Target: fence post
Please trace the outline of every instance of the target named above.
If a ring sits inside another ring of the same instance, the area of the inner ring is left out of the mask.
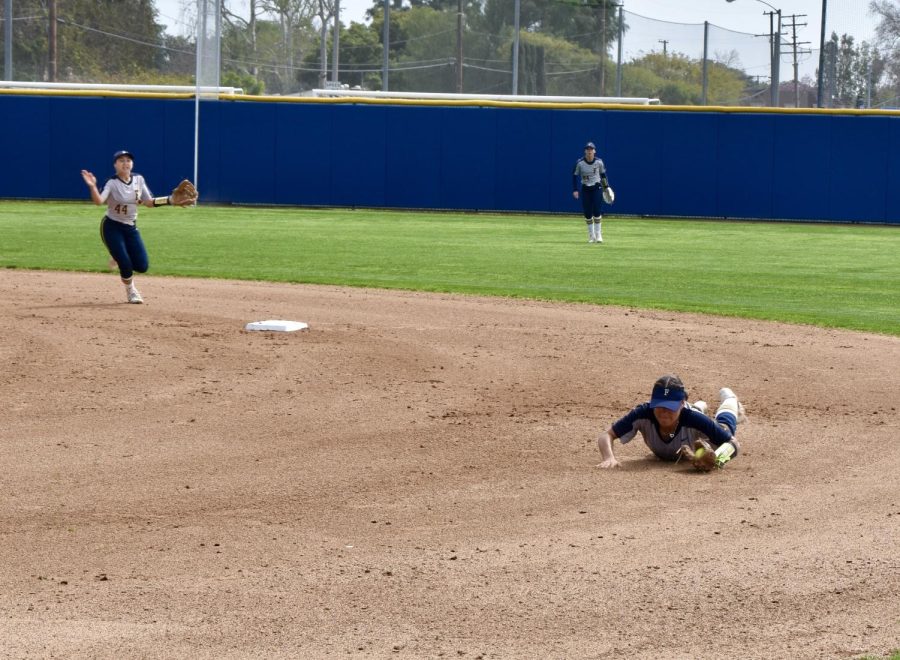
[[[709,35],[709,22],[704,20],[703,60],[702,65],[702,105],[708,105],[708,57]]]
[[[622,77],[623,55],[623,39],[624,35],[623,10],[623,5],[618,5],[618,38],[617,57],[616,80],[616,96],[621,97],[622,95]]]
[[[388,79],[389,71],[389,49],[390,27],[390,0],[384,0],[384,5],[383,16],[384,20],[383,27],[383,52],[382,75],[382,91],[389,91],[389,83]]]

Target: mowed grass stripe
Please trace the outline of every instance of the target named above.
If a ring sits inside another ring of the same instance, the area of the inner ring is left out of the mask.
[[[900,231],[898,227],[609,218],[603,224],[604,245],[588,245],[584,222],[575,214],[563,217],[355,210],[200,206],[194,209],[142,209],[139,224],[151,258],[151,274],[158,275],[314,283],[518,297],[687,311],[803,323],[900,335]],[[1,202],[0,207],[0,267],[103,271],[107,258],[97,233],[102,209],[87,203]]]

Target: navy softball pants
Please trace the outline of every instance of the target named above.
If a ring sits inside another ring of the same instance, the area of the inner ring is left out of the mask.
[[[131,278],[135,272],[144,273],[149,269],[149,261],[147,253],[137,226],[127,225],[104,216],[101,222],[101,237],[111,256],[117,262],[121,278],[126,280]]]
[[[601,218],[601,213],[602,191],[600,184],[595,186],[583,186],[580,195],[585,219],[589,220],[592,218]]]

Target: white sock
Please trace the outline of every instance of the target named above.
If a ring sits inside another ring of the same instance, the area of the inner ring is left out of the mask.
[[[601,223],[599,218],[595,218],[593,224],[595,235],[596,240],[602,240],[601,227]]]

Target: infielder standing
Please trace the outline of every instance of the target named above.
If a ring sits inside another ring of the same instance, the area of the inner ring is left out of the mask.
[[[143,298],[134,284],[134,272],[145,273],[149,267],[148,256],[136,223],[139,204],[151,207],[171,204],[171,196],[154,198],[151,193],[142,175],[132,173],[134,157],[130,152],[123,150],[113,154],[115,175],[107,180],[102,191],[98,191],[96,176],[87,170],[81,170],[82,177],[89,189],[93,203],[98,205],[107,204],[107,210],[100,227],[101,238],[118,267],[121,278],[126,290],[127,302],[137,304],[143,303]]]
[[[675,461],[687,455],[698,468],[699,454],[695,459],[695,449],[699,440],[707,440],[715,454],[706,456],[704,468],[721,467],[738,453],[739,446],[734,436],[737,424],[745,419],[743,407],[732,390],[723,387],[719,392],[720,404],[713,418],[706,415],[707,404],[701,401],[691,404],[687,402],[688,395],[681,379],[674,375],[667,375],[660,378],[654,383],[650,401],[639,405],[613,424],[598,440],[599,449],[602,456],[601,468],[612,468],[620,466],[612,451],[612,441],[618,437],[623,444],[631,441],[639,431],[648,447],[660,460]]]
[[[573,197],[577,200],[580,196],[589,236],[589,243],[602,243],[601,224],[602,217],[601,206],[603,199],[603,193],[609,186],[603,161],[596,157],[595,143],[589,142],[584,146],[584,156],[576,162],[572,175]],[[578,185],[580,179],[581,185],[581,193],[579,194]]]

